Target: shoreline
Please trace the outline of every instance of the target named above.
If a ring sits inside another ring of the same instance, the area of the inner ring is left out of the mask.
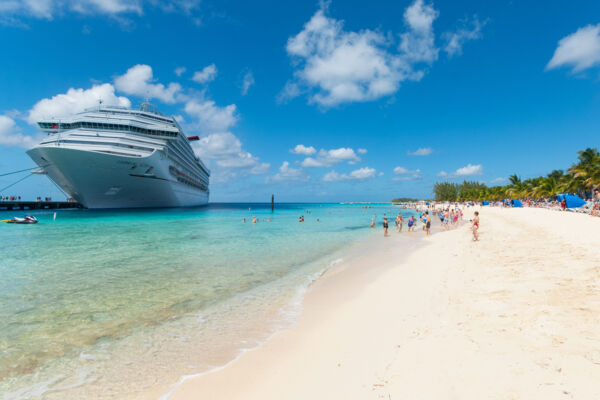
[[[372,269],[362,270],[364,252],[373,248],[386,249],[392,242],[406,251],[412,251],[414,246],[422,246],[424,237],[422,232],[418,231],[409,235],[404,230],[401,235],[394,231],[382,243],[383,233],[382,228],[378,227],[364,237],[328,256],[330,259],[334,254],[340,256],[315,277],[309,278],[310,283],[301,290],[299,304],[298,314],[295,319],[290,325],[276,329],[254,347],[242,349],[235,357],[223,365],[195,374],[184,375],[166,392],[158,392],[154,389],[147,393],[143,398],[165,400],[174,398],[173,394],[183,384],[226,369],[237,362],[247,354],[258,351],[276,337],[295,327],[304,313],[306,298],[314,291],[320,291],[321,286],[326,285],[330,282],[342,277],[347,285],[349,283],[353,286],[346,285],[346,289],[351,289],[352,293],[360,291],[365,282],[363,281],[357,282],[358,278],[376,279],[389,265],[375,265]],[[279,311],[283,312],[294,305],[289,304]],[[349,291],[345,291],[343,295],[348,295]]]
[[[217,371],[186,380],[177,385],[166,398],[177,400],[197,398],[225,399],[306,398],[482,398],[569,398],[592,398],[600,396],[600,391],[592,384],[600,379],[600,333],[595,330],[600,312],[600,295],[598,289],[600,257],[597,221],[580,215],[541,210],[482,209],[481,242],[472,242],[467,222],[457,229],[423,238],[422,245],[407,253],[393,247],[393,239],[379,249],[380,254],[363,255],[378,267],[371,270],[364,260],[355,260],[352,268],[332,268],[312,285],[304,297],[300,318],[295,325],[276,334],[260,347],[249,351]]]

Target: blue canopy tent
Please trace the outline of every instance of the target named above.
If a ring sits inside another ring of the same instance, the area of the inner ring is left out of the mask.
[[[489,203],[488,201],[482,201],[482,206],[486,206],[490,204]]]
[[[569,208],[577,208],[581,207],[587,203],[584,200],[577,196],[569,194],[564,193],[560,193],[562,194],[557,195],[558,201],[562,202],[563,198],[566,199],[566,207]]]
[[[511,200],[511,203],[512,207],[523,207],[523,205],[521,201],[519,200]]]

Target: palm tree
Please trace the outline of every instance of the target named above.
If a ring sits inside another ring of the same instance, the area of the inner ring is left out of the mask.
[[[571,167],[569,171],[573,174],[575,178],[582,178],[585,187],[590,188],[593,190],[597,188],[600,184],[600,154],[596,148],[589,148],[578,152],[579,156],[578,155],[579,162]]]
[[[554,196],[562,191],[560,184],[559,179],[556,178],[556,175],[549,174],[547,177],[541,178],[539,184],[534,189],[534,195],[538,197],[550,197]]]

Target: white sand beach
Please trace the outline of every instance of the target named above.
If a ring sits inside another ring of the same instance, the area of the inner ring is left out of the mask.
[[[424,238],[424,243],[408,254],[395,231],[389,239],[381,239],[372,250],[330,271],[311,288],[305,298],[301,318],[295,326],[277,334],[261,347],[248,352],[223,369],[184,381],[171,392],[170,399],[564,399],[600,399],[600,219],[578,214],[537,209],[506,209],[482,208],[481,213],[481,242],[472,242],[468,222],[458,229]]]

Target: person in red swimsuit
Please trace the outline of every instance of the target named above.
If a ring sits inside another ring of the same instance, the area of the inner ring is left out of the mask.
[[[475,216],[472,222],[473,226],[472,225],[473,235],[473,239],[474,241],[478,241],[479,239],[478,235],[479,223],[479,213],[480,212],[476,211],[474,213]]]

